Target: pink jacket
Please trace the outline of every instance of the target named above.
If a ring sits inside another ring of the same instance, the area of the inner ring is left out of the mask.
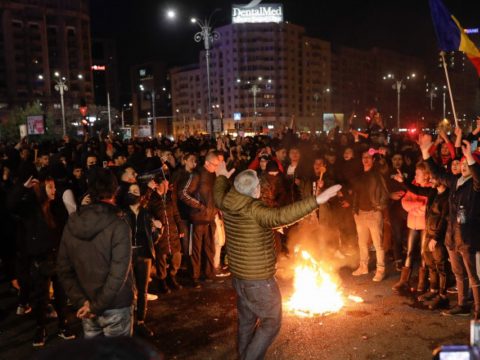
[[[417,195],[409,191],[407,192],[401,201],[403,209],[408,212],[407,225],[408,229],[419,230],[425,230],[425,216],[427,201],[427,197],[423,196]]]

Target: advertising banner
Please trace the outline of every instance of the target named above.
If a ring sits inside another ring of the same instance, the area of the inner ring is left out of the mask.
[[[45,127],[44,116],[42,115],[35,115],[33,116],[27,116],[27,127],[28,135],[43,135],[45,132]]]
[[[248,5],[232,5],[232,23],[271,23],[269,22],[279,23],[283,22],[283,4],[258,4],[257,5],[258,1],[254,1]]]
[[[323,130],[324,132],[328,132],[336,127],[339,127],[340,131],[344,131],[344,114],[340,113],[325,113],[323,116]]]
[[[151,126],[149,125],[141,125],[139,126],[138,127],[138,137],[151,137],[152,135]]]

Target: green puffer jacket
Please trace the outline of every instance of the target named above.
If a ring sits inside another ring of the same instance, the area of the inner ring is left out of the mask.
[[[216,179],[214,190],[214,198],[217,208],[223,212],[225,225],[227,251],[229,262],[229,269],[236,278],[247,280],[262,280],[271,278],[275,273],[276,258],[274,249],[273,228],[279,227],[295,223],[318,208],[315,197],[310,197],[306,199],[281,208],[268,208],[259,200],[241,194],[235,190],[224,175]]]

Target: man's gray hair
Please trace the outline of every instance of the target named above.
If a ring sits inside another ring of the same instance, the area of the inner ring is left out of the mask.
[[[234,188],[241,194],[252,197],[255,193],[255,191],[259,183],[259,180],[255,171],[253,170],[245,170],[237,175],[234,181]]]

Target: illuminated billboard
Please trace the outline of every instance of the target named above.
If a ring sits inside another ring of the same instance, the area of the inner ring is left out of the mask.
[[[232,5],[232,23],[271,23],[269,22],[279,23],[283,22],[283,4],[261,4],[253,6],[251,4],[246,6],[244,5]]]
[[[28,135],[41,135],[45,134],[45,129],[44,116],[42,115],[36,115],[34,116],[27,116],[27,129]]]
[[[328,132],[332,130],[337,127],[338,127],[340,131],[344,130],[345,121],[344,120],[344,114],[340,113],[324,113],[323,116],[323,130],[324,132]]]

